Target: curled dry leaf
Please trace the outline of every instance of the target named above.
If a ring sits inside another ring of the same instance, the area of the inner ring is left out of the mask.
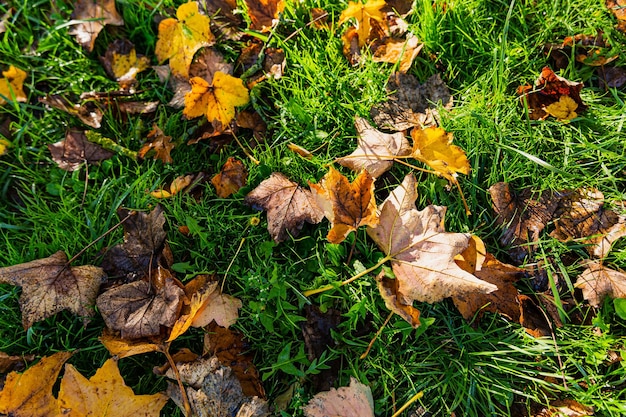
[[[84,131],[72,129],[66,133],[65,140],[57,142],[53,144],[49,144],[48,147],[53,159],[62,170],[73,171],[78,170],[83,163],[92,164],[111,158],[114,154],[93,143],[88,141]]]
[[[164,189],[156,190],[150,193],[154,198],[162,199],[165,198],[170,198],[187,188],[192,182],[196,175],[186,175],[184,176],[180,176],[174,179],[169,186],[167,191]]]
[[[235,193],[246,184],[247,178],[247,172],[242,162],[230,156],[227,161],[223,166],[220,172],[211,179],[211,182],[216,189],[217,195],[221,198],[226,198]]]
[[[69,34],[75,36],[77,41],[86,51],[90,52],[93,50],[96,38],[105,25],[109,25],[120,26],[124,25],[124,20],[115,8],[115,0],[76,0],[75,7],[71,16],[72,20],[83,20],[70,29]]]
[[[95,101],[87,101],[82,104],[74,104],[68,99],[60,95],[47,95],[47,96],[39,98],[39,102],[70,114],[77,117],[85,124],[96,129],[100,128],[103,115],[102,109]]]
[[[13,9],[9,8],[0,19],[0,34],[4,33],[7,29],[7,24],[13,13]]]
[[[150,66],[150,60],[146,57],[142,55],[137,55],[135,48],[133,43],[126,39],[117,39],[109,45],[105,53],[105,56],[100,58],[105,70],[109,76],[120,83],[120,87],[126,90],[132,87],[135,82],[135,78],[138,73],[143,71]]]
[[[146,154],[152,151],[154,152],[154,159],[160,160],[164,163],[172,163],[171,151],[175,148],[176,144],[172,142],[172,137],[165,135],[159,127],[155,124],[153,124],[153,128],[148,134],[147,138],[150,142],[146,142],[138,152],[138,156],[141,158],[145,158]]]
[[[280,173],[273,173],[270,177],[260,184],[245,197],[245,203],[258,210],[267,210],[268,224],[268,229],[274,241],[278,243],[285,240],[290,236],[297,236],[302,228],[305,222],[316,224],[320,222],[324,215],[323,211],[319,208],[311,192],[303,188]]]
[[[359,47],[364,47],[372,31],[371,19],[384,26],[385,13],[381,10],[386,4],[384,0],[368,0],[365,4],[358,2],[349,2],[347,7],[340,16],[338,25],[341,25],[350,19],[354,18],[356,21],[356,35],[358,38]]]
[[[374,404],[370,388],[366,385],[360,383],[352,376],[349,387],[342,387],[328,391],[319,393],[315,395],[303,410],[306,417],[326,417],[330,416],[337,417],[374,417]]]
[[[23,84],[26,78],[26,72],[11,65],[6,71],[2,71],[3,78],[0,78],[0,107],[9,101],[26,102],[27,98],[23,90]]]
[[[366,119],[355,117],[355,124],[358,140],[358,146],[352,154],[337,159],[336,162],[355,171],[367,170],[373,178],[377,178],[390,169],[396,156],[405,156],[411,154],[411,148],[403,133],[399,133],[389,134],[381,132],[370,125]]]
[[[599,307],[602,303],[605,297],[618,298],[626,298],[626,273],[610,269],[595,261],[591,261],[586,264],[586,268],[578,277],[575,286],[582,289],[583,297],[594,307]]]
[[[414,328],[420,327],[420,311],[411,305],[407,305],[400,301],[398,285],[400,281],[397,279],[393,279],[386,276],[385,271],[381,271],[376,278],[378,288],[386,307],[391,311],[398,315],[410,324]]]
[[[155,352],[159,352],[163,349],[162,345],[146,340],[126,340],[116,336],[109,330],[105,329],[102,336],[98,338],[112,356],[116,356],[118,358],[123,358],[146,353]]]
[[[285,0],[245,0],[245,2],[251,22],[249,29],[264,32],[269,32],[275,25],[278,22],[279,14],[283,12],[285,5]]]
[[[63,416],[78,417],[94,415],[107,415],[123,417],[158,417],[168,398],[165,394],[161,393],[150,395],[135,395],[132,389],[126,385],[120,374],[116,359],[109,359],[96,372],[90,379],[85,378],[70,364],[66,365],[64,375],[60,386],[58,402]]]
[[[375,227],[378,223],[374,190],[374,179],[364,169],[352,183],[338,171],[331,166],[328,173],[323,177],[319,184],[309,184],[317,205],[322,209],[326,218],[332,223],[332,227],[327,236],[328,241],[335,244],[341,243],[351,231],[355,231],[361,226]]]
[[[102,268],[89,265],[73,267],[69,266],[67,257],[63,251],[59,251],[49,257],[36,260],[8,267],[0,268],[0,282],[21,287],[22,291],[19,302],[22,315],[22,322],[25,329],[30,328],[33,323],[47,318],[63,310],[68,310],[77,315],[85,317],[85,324],[95,313],[93,306],[101,284],[106,280],[106,276]]]
[[[406,73],[410,68],[413,62],[423,47],[416,36],[409,34],[406,39],[388,38],[384,39],[383,43],[377,47],[372,58],[376,62],[385,62],[393,64],[398,63],[398,71],[401,73]]]

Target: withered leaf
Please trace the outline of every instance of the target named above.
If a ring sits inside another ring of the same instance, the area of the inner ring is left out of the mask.
[[[74,171],[80,168],[83,163],[93,164],[111,158],[114,154],[93,143],[88,141],[84,131],[73,129],[66,132],[65,140],[48,145],[52,158],[58,165],[62,169],[69,171]]]
[[[614,14],[618,21],[617,29],[622,32],[626,33],[626,0],[605,0],[606,7]]]
[[[359,38],[357,30],[355,26],[350,26],[344,33],[342,36],[342,52],[344,56],[347,59],[351,66],[355,66],[359,64],[361,57],[361,52],[359,44]]]
[[[7,24],[13,13],[13,8],[9,8],[0,19],[0,34],[1,34],[5,32],[7,28]]]
[[[49,257],[36,260],[17,265],[0,268],[0,283],[5,283],[21,287],[20,306],[22,313],[22,322],[25,329],[30,328],[33,323],[47,318],[63,310],[68,310],[80,316],[85,317],[85,324],[95,313],[93,306],[101,284],[107,277],[101,268],[89,265],[72,267],[67,264],[68,259],[63,251],[59,251]]]
[[[548,407],[542,407],[532,414],[530,417],[559,417],[563,416],[570,417],[579,417],[594,416],[594,408],[592,407],[586,406],[576,401],[569,399],[564,399],[562,400],[555,400],[550,402]]]
[[[319,184],[309,184],[317,205],[322,209],[326,218],[332,223],[332,227],[327,236],[329,242],[337,244],[342,242],[350,232],[355,231],[361,226],[367,225],[374,228],[378,223],[374,190],[374,180],[368,172],[363,170],[352,183],[338,171],[331,166],[328,173],[323,177]]]
[[[411,324],[412,327],[417,328],[420,324],[420,311],[411,305],[408,305],[400,302],[398,291],[399,279],[392,279],[386,276],[385,271],[381,271],[376,278],[378,288],[386,307],[391,311],[398,315],[406,321]]]
[[[266,210],[268,219],[268,229],[275,242],[282,242],[290,236],[297,236],[305,223],[315,224],[320,222],[324,215],[323,211],[319,208],[311,192],[303,188],[280,173],[273,173],[270,177],[260,184],[245,197],[245,203],[258,210]]]
[[[165,135],[159,127],[155,124],[153,124],[153,128],[148,134],[147,138],[150,142],[146,142],[138,152],[138,157],[144,158],[150,151],[154,151],[154,159],[160,160],[164,163],[172,163],[171,151],[175,148],[176,144],[172,142],[172,137]]]
[[[600,79],[604,84],[606,88],[622,88],[626,83],[626,69],[619,67],[598,67],[597,72]]]
[[[105,56],[100,58],[105,70],[110,77],[119,82],[122,89],[128,89],[133,86],[137,74],[147,69],[150,65],[150,61],[147,57],[137,54],[133,43],[126,39],[117,39],[109,45],[105,53]]]
[[[374,106],[369,113],[379,128],[400,131],[406,130],[412,127],[424,127],[436,125],[439,117],[437,107],[441,106],[447,110],[452,108],[452,97],[446,85],[439,74],[433,75],[421,85],[413,75],[396,72],[390,76],[386,88],[390,95],[387,102]]]
[[[362,417],[374,417],[374,403],[370,388],[366,385],[360,383],[355,378],[351,377],[350,387],[342,387],[328,391],[319,393],[315,395],[303,410],[306,417],[353,417],[357,416]]]
[[[407,155],[411,153],[411,147],[404,134],[399,132],[392,134],[383,133],[371,126],[367,120],[357,116],[355,119],[355,126],[357,131],[358,141],[358,146],[352,154],[337,159],[336,162],[355,171],[367,170],[373,178],[378,178],[392,167],[393,163],[394,157]]]
[[[328,21],[329,13],[325,10],[321,8],[315,8],[310,8],[311,21],[316,29],[320,30],[329,29]]]
[[[226,198],[235,193],[246,184],[247,178],[247,172],[242,162],[230,156],[218,174],[217,174],[210,180],[216,189],[217,195],[221,198]]]
[[[26,365],[26,362],[31,362],[34,360],[35,356],[31,354],[27,355],[9,355],[4,352],[0,352],[0,375],[5,374],[9,372],[16,371],[20,371],[24,369]],[[0,382],[0,390],[4,384]]]
[[[285,5],[285,0],[245,0],[245,2],[251,22],[249,29],[263,32],[267,32],[271,30],[278,20],[279,14],[283,12]]]
[[[401,73],[406,73],[410,68],[413,62],[423,47],[423,43],[420,43],[417,37],[411,34],[407,39],[387,38],[383,40],[382,44],[377,46],[372,57],[373,61],[378,62],[385,62],[393,64],[399,63],[398,70]]]
[[[116,336],[112,331],[105,329],[102,336],[98,338],[111,355],[121,358],[152,352],[157,352],[163,350],[161,345],[148,340],[126,340]]]
[[[618,298],[626,298],[626,273],[608,268],[595,261],[591,261],[586,264],[586,268],[578,277],[575,286],[582,289],[583,296],[592,306],[596,307],[600,306],[605,297]]]
[[[234,12],[237,8],[237,4],[236,0],[207,0],[203,2],[207,15],[212,17],[211,22],[211,27],[215,33],[220,33],[229,40],[240,40],[242,33],[242,26],[243,20],[239,14],[235,14]]]
[[[161,327],[172,327],[179,316],[182,299],[184,292],[171,278],[166,278],[163,285],[158,288],[143,280],[121,285],[105,292],[97,298],[97,306],[108,328],[121,333],[123,339],[134,339],[159,336],[161,332]]]
[[[184,176],[180,176],[175,178],[166,189],[161,189],[153,191],[150,194],[154,197],[160,199],[166,198],[170,198],[189,187],[196,175],[186,175]]]
[[[84,20],[70,29],[69,34],[75,36],[77,41],[83,48],[89,52],[93,50],[96,38],[105,25],[109,25],[120,26],[124,25],[124,20],[115,8],[115,0],[76,0],[75,7],[71,16],[72,20]]]
[[[96,129],[100,128],[103,115],[103,110],[95,101],[87,101],[82,104],[74,104],[68,99],[60,95],[47,95],[47,96],[39,98],[39,102],[70,114],[77,117],[85,124]]]

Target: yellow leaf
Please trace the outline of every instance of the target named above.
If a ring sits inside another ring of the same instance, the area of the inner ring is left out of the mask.
[[[247,104],[249,100],[249,94],[241,79],[236,78],[218,71],[215,74],[211,86],[205,79],[198,77],[193,77],[190,81],[192,88],[191,92],[187,93],[185,97],[185,107],[183,114],[188,118],[198,117],[204,114],[217,130],[222,130],[231,122],[235,115],[235,107]]]
[[[4,105],[9,101],[27,102],[27,98],[23,90],[23,83],[26,78],[26,72],[11,65],[8,70],[2,72],[3,78],[0,78],[0,105]]]
[[[10,146],[11,145],[9,141],[0,138],[0,156],[1,156],[7,153]]]
[[[189,68],[196,52],[201,48],[205,46],[211,46],[214,42],[214,37],[210,30],[209,23],[210,19],[199,12],[198,5],[194,0],[180,6],[177,11],[178,20],[173,18],[169,18],[160,22],[158,30],[159,34],[155,52],[160,63],[168,59],[170,60],[170,67],[173,75],[178,75],[188,79],[189,75]]]
[[[426,164],[439,174],[452,182],[456,183],[457,173],[462,173],[466,175],[470,174],[470,166],[464,151],[459,147],[452,144],[453,137],[451,133],[447,133],[444,129],[437,127],[431,127],[424,129],[413,129],[411,135],[414,141],[412,157]]]
[[[384,14],[381,10],[387,3],[383,0],[370,0],[364,4],[357,2],[349,2],[347,8],[342,12],[338,25],[342,24],[351,18],[355,18],[357,22],[357,32],[360,47],[364,46],[370,34],[372,27],[369,19],[373,19],[381,23],[384,23]]]
[[[560,121],[568,121],[578,116],[575,111],[578,107],[578,105],[570,96],[566,95],[562,95],[559,99],[559,101],[551,104],[545,107],[545,112],[554,117]]]

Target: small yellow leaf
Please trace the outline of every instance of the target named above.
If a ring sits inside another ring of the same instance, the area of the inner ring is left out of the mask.
[[[554,117],[560,121],[568,121],[578,116],[575,111],[578,107],[578,105],[569,95],[564,95],[559,98],[559,101],[551,104],[545,107],[545,112]]]
[[[342,24],[351,18],[355,18],[357,23],[357,32],[360,47],[364,47],[372,29],[370,19],[374,19],[382,24],[384,23],[384,14],[381,10],[387,3],[383,0],[370,0],[365,4],[358,2],[349,2],[347,8],[342,13],[338,25]]]
[[[23,90],[23,83],[26,78],[26,72],[11,65],[8,70],[2,72],[3,78],[0,78],[0,105],[4,105],[9,101],[15,100],[19,102],[26,102],[27,98]]]
[[[9,141],[0,138],[0,156],[1,156],[7,153],[10,146],[11,145]]]
[[[457,173],[462,173],[466,175],[470,174],[470,166],[464,151],[459,147],[452,144],[453,137],[451,133],[447,133],[444,129],[437,127],[431,127],[424,129],[413,129],[411,135],[414,141],[412,157],[426,164],[439,174],[452,182],[456,183]]]

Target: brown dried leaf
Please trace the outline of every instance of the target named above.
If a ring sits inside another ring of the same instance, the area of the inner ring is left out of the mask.
[[[109,45],[105,53],[105,56],[100,58],[105,70],[110,77],[119,82],[121,88],[125,90],[129,89],[136,83],[135,78],[138,73],[143,71],[150,66],[150,60],[146,57],[142,55],[137,55],[135,48],[133,43],[126,39],[117,39]]]
[[[94,101],[87,101],[82,104],[74,104],[64,97],[60,95],[47,95],[47,96],[39,98],[39,102],[70,114],[77,117],[85,124],[96,129],[100,128],[103,115],[103,109]]]
[[[114,154],[93,143],[88,141],[84,131],[73,129],[66,132],[65,140],[47,145],[52,157],[60,168],[69,171],[74,171],[80,168],[83,163],[92,164],[111,158]]]
[[[390,169],[396,156],[403,156],[411,154],[411,147],[403,133],[386,134],[372,127],[367,120],[357,116],[355,119],[358,141],[358,146],[352,154],[337,159],[336,162],[355,171],[367,170],[373,178],[377,178]]]
[[[335,346],[331,331],[336,330],[341,321],[341,312],[333,308],[329,308],[324,312],[316,306],[309,304],[305,306],[306,320],[300,325],[308,358],[311,362],[321,357],[324,352]],[[312,388],[314,392],[329,390],[337,379],[340,365],[338,359],[325,363],[330,368],[321,370],[319,374],[312,375],[310,376]]]
[[[385,271],[381,271],[376,278],[378,288],[387,308],[391,311],[397,314],[406,321],[414,328],[420,327],[420,312],[417,308],[399,301],[398,294],[398,288],[399,280],[389,278],[385,275]]]
[[[222,294],[220,290],[210,293],[206,301],[196,313],[193,318],[191,325],[195,327],[203,327],[214,321],[221,326],[227,328],[234,324],[238,317],[238,310],[242,307],[242,303],[239,299],[226,294]]]
[[[277,243],[285,240],[290,236],[297,236],[302,228],[305,222],[313,224],[319,223],[324,216],[323,212],[318,206],[311,192],[303,188],[280,173],[274,173],[263,182],[246,196],[245,203],[257,210],[267,210],[268,228],[270,234]]]
[[[591,261],[586,264],[586,268],[578,277],[575,286],[582,289],[583,296],[593,307],[599,307],[602,303],[605,297],[618,298],[626,298],[626,273],[610,269],[595,261]]]
[[[153,128],[148,134],[147,138],[150,142],[146,142],[138,152],[138,156],[141,158],[145,158],[146,154],[151,151],[154,151],[154,159],[160,160],[164,163],[172,163],[171,151],[175,148],[176,144],[172,142],[172,137],[165,135],[159,127],[155,124],[153,124]]]
[[[21,287],[20,306],[22,313],[22,322],[25,329],[30,328],[33,323],[47,318],[63,310],[68,310],[79,316],[85,317],[84,322],[88,323],[88,317],[92,317],[95,313],[93,306],[101,284],[106,278],[104,271],[98,267],[88,265],[72,267],[67,264],[68,259],[63,251],[59,251],[49,257],[7,267],[0,268],[0,283],[5,283]]]
[[[251,22],[249,29],[264,32],[269,32],[278,21],[279,14],[283,12],[285,5],[285,0],[245,0],[245,2]]]
[[[101,30],[108,24],[116,26],[124,26],[124,20],[115,8],[115,0],[77,0],[75,3],[75,8],[71,16],[72,20],[85,20],[70,29],[69,34],[75,36],[78,43],[82,45],[88,52],[92,51],[97,37]]]
[[[362,417],[374,417],[374,404],[370,388],[366,385],[360,383],[355,378],[351,377],[350,387],[342,387],[328,391],[319,393],[315,395],[303,410],[306,417],[353,417],[357,416]]]
[[[321,30],[326,30],[330,28],[328,23],[328,19],[329,15],[327,11],[321,8],[311,8],[309,12],[311,16],[311,21],[316,29]]]
[[[618,21],[617,29],[622,32],[626,33],[626,0],[605,0],[606,7],[614,14]]]
[[[401,73],[406,73],[410,68],[413,62],[423,47],[423,43],[420,43],[416,36],[409,34],[406,39],[388,38],[384,39],[382,44],[378,46],[375,50],[372,58],[374,62],[385,62],[393,64],[399,63],[398,70]]]
[[[247,183],[247,172],[242,162],[230,156],[219,173],[214,176],[211,180],[211,182],[216,189],[217,195],[221,198],[226,198],[235,193]]]
[[[606,68],[602,67],[598,67],[597,72],[600,79],[604,84],[606,88],[622,88],[626,83],[626,69],[619,67],[610,67]]]
[[[207,15],[212,17],[211,22],[211,27],[214,33],[220,33],[229,40],[239,40],[242,35],[242,28],[243,20],[239,14],[235,14],[234,12],[237,8],[237,4],[236,0],[207,0],[203,2]]]
[[[34,361],[35,356],[31,354],[17,356],[9,355],[4,352],[0,352],[0,375],[3,374],[14,371],[22,371],[26,366],[26,362],[30,362]],[[0,382],[0,389],[2,388],[3,384]]]

